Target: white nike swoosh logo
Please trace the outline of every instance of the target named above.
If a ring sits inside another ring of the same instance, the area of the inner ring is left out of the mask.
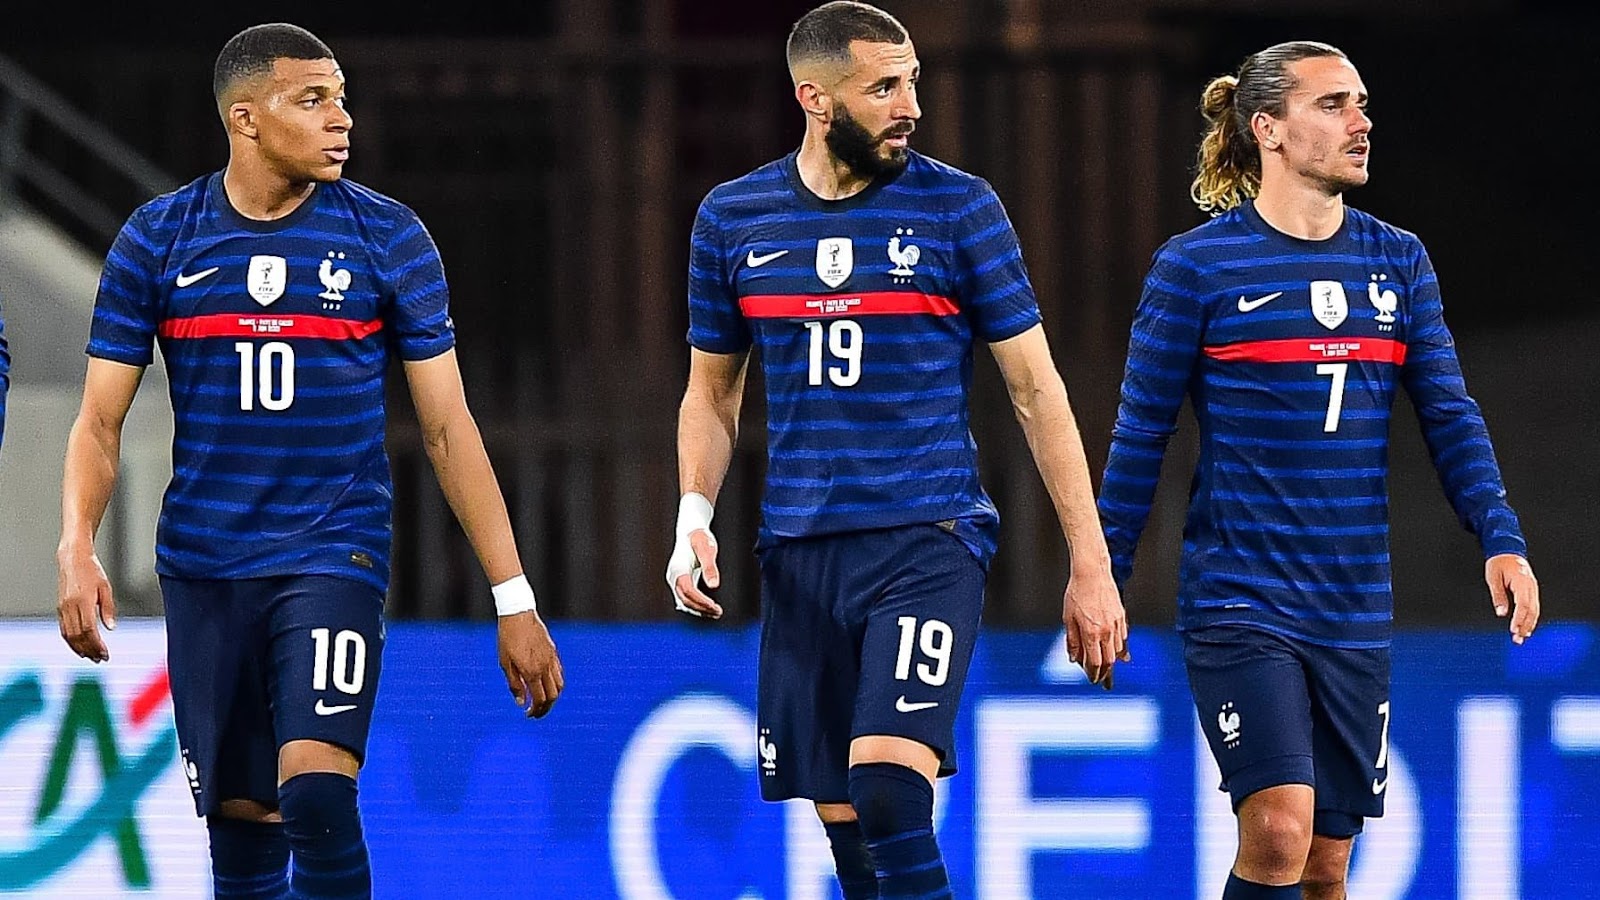
[[[764,255],[757,255],[753,249],[747,255],[746,263],[748,267],[753,268],[759,267],[780,257],[788,253],[788,250],[780,250]]]
[[[1381,793],[1386,789],[1387,783],[1387,777],[1382,781],[1380,781],[1375,778],[1372,784],[1372,792],[1375,796]]]
[[[190,275],[186,275],[181,273],[176,276],[175,282],[177,287],[182,288],[193,284],[219,271],[219,267],[215,266],[197,273]]]
[[[1249,312],[1275,299],[1284,293],[1280,291],[1259,298],[1253,301],[1248,301],[1241,295],[1238,302],[1238,309],[1242,312]]]
[[[326,705],[325,702],[319,699],[316,703],[314,709],[315,713],[320,716],[328,716],[356,709],[358,705],[352,704],[346,705],[330,706]]]
[[[938,702],[908,702],[904,695],[900,695],[897,699],[895,707],[898,712],[907,713],[928,709],[938,706]]]

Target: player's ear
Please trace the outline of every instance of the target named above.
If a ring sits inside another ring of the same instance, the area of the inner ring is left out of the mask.
[[[808,81],[800,81],[796,86],[796,98],[806,115],[817,120],[821,123],[827,123],[831,118],[831,104],[830,99],[824,90],[814,82]]]
[[[228,131],[252,139],[256,138],[259,133],[259,127],[254,114],[253,104],[246,101],[238,101],[229,105],[225,112],[225,123]]]
[[[1257,144],[1261,148],[1266,151],[1275,151],[1281,146],[1282,140],[1280,129],[1281,123],[1265,111],[1257,111],[1251,118],[1249,123]]]

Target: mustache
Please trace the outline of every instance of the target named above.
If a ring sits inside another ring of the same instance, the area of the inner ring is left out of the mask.
[[[915,129],[915,124],[911,122],[905,122],[891,127],[885,130],[878,138],[879,142],[892,138],[911,135]]]

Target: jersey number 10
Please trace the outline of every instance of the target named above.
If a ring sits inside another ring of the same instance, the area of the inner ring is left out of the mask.
[[[292,346],[284,342],[275,341],[263,344],[259,349],[259,365],[256,347],[248,342],[237,342],[234,348],[240,357],[240,408],[247,411],[252,410],[257,399],[264,410],[275,411],[287,410],[294,401],[294,352]]]

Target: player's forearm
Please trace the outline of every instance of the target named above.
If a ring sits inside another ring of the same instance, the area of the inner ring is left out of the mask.
[[[446,421],[424,429],[424,444],[442,490],[491,584],[500,584],[523,573],[505,504],[478,428],[470,414],[464,410]]]
[[[58,553],[69,556],[92,551],[94,538],[102,521],[113,491],[120,456],[121,422],[109,422],[85,411],[76,420],[69,434],[63,476],[62,531]]]
[[[741,398],[738,394],[727,397],[714,397],[692,387],[686,394],[680,409],[677,441],[680,494],[699,493],[715,503],[730,464],[737,437]]]
[[[1095,506],[1091,478],[1078,427],[1063,383],[1054,374],[1012,392],[1013,407],[1056,512],[1070,550],[1073,574],[1104,574],[1109,568],[1109,556]]]

